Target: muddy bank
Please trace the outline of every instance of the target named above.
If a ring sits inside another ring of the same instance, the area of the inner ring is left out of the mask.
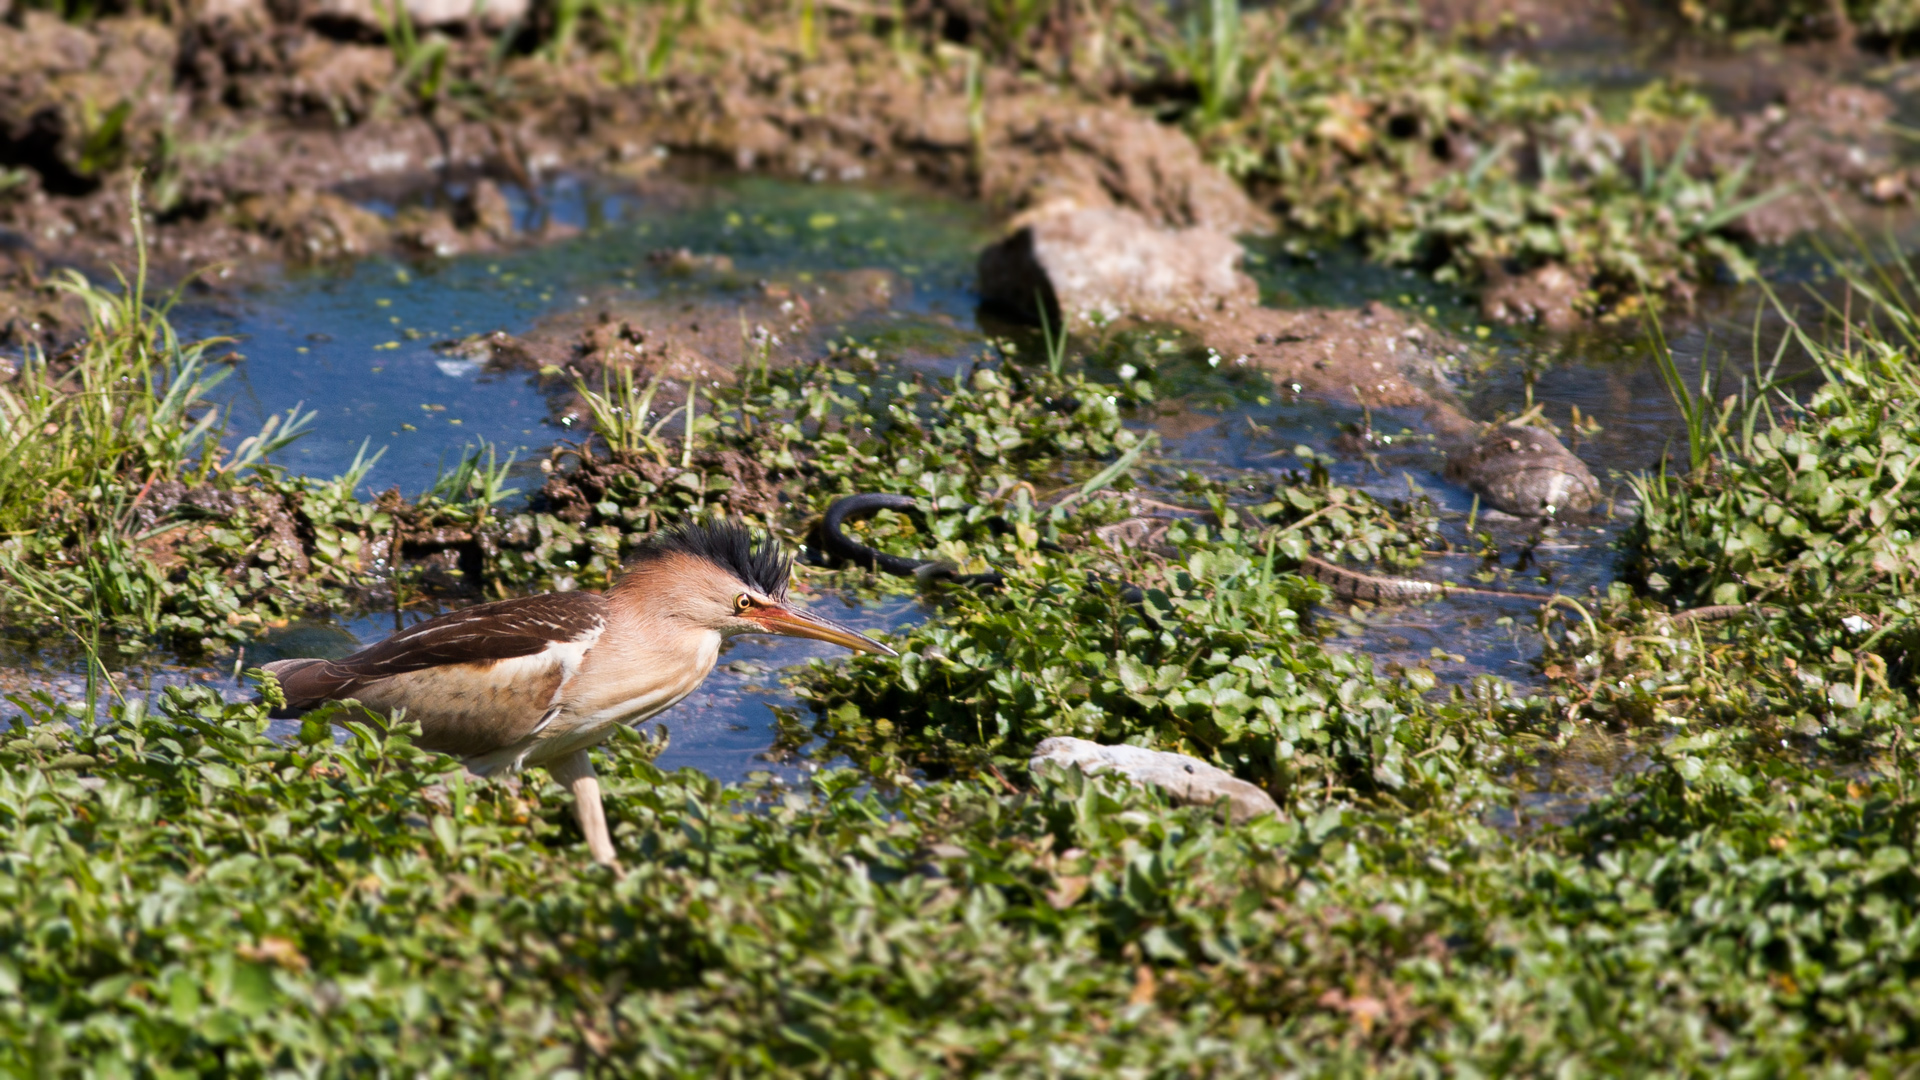
[[[834,182],[926,181],[1012,211],[1035,205],[1125,206],[1163,224],[1202,224],[1230,232],[1267,228],[1272,222],[1182,134],[1117,99],[1095,100],[935,53],[929,64],[906,71],[884,41],[858,35],[832,39],[820,55],[804,59],[786,33],[720,18],[691,49],[723,47],[738,63],[724,71],[665,75],[646,87],[624,87],[576,67],[520,55],[495,65],[494,42],[483,35],[445,39],[449,78],[487,78],[512,92],[458,101],[423,96],[378,37],[332,9],[303,13],[241,3],[197,10],[176,26],[145,17],[113,17],[79,27],[34,10],[0,23],[0,165],[10,169],[0,197],[0,226],[16,263],[102,265],[124,261],[133,241],[125,207],[134,175],[144,173],[155,259],[176,269],[217,261],[310,263],[393,250],[440,256],[550,238],[516,236],[498,185],[517,186],[536,198],[539,179],[566,168],[644,178],[675,157]],[[16,266],[0,286],[10,339],[54,338],[76,320]],[[382,216],[348,198],[357,187],[445,184],[453,205]]]
[[[489,373],[532,377],[549,395],[553,419],[563,431],[588,428],[593,408],[584,392],[606,392],[627,377],[648,393],[650,420],[663,419],[686,402],[690,383],[710,389],[734,386],[745,375],[810,359],[825,351],[829,338],[852,320],[886,313],[911,294],[911,284],[897,273],[880,268],[786,275],[774,280],[738,275],[728,258],[674,249],[654,252],[650,262],[698,278],[702,290],[690,296],[637,297],[610,293],[547,316],[520,335],[496,330],[438,343],[435,350],[448,358],[477,362]]]
[[[953,8],[911,13],[903,24],[831,12],[816,33],[791,20],[710,11],[684,24],[589,25],[569,46],[545,9],[530,9],[515,36],[506,7],[469,21],[446,5],[418,4],[412,45],[349,0],[307,4],[228,1],[184,6],[171,20],[117,15],[74,25],[37,10],[13,10],[0,23],[0,325],[7,341],[58,340],[77,326],[76,312],[42,284],[49,266],[124,263],[132,237],[125,202],[134,175],[144,175],[156,258],[166,267],[321,262],[393,249],[431,258],[553,238],[516,234],[503,189],[537,199],[541,180],[560,170],[589,170],[637,180],[698,163],[838,183],[919,182],[984,200],[1007,215],[1076,209],[1136,212],[1153,225],[1241,233],[1272,230],[1279,215],[1308,230],[1402,229],[1411,211],[1373,188],[1422,189],[1504,144],[1523,183],[1553,140],[1522,125],[1484,120],[1462,100],[1433,115],[1423,91],[1457,97],[1491,76],[1456,57],[1427,71],[1389,72],[1362,52],[1349,59],[1356,93],[1326,94],[1311,71],[1298,91],[1277,89],[1276,59],[1248,66],[1237,85],[1249,100],[1241,123],[1191,137],[1191,76],[1173,73],[1151,35],[1178,29],[1148,20],[1131,36],[1046,39],[1010,51]],[[1766,90],[1724,96],[1737,113],[1694,124],[1688,106],[1637,112],[1623,125],[1543,97],[1538,106],[1623,147],[1643,133],[1664,162],[1695,126],[1687,171],[1704,179],[1753,164],[1744,191],[1801,185],[1743,216],[1738,236],[1767,242],[1819,223],[1816,191],[1841,192],[1854,201],[1907,201],[1916,187],[1886,142],[1887,95],[1800,61],[1774,63]],[[1611,264],[1571,252],[1556,256],[1572,287],[1491,302],[1490,316],[1557,326],[1597,310],[1591,288]],[[1541,13],[1507,4],[1428,5],[1426,33],[1453,35],[1480,24],[1524,25]],[[1543,257],[1518,248],[1508,256],[1466,261],[1474,278],[1533,282]],[[1505,252],[1501,238],[1451,237],[1430,221],[1417,258],[1440,265],[1462,247]],[[366,193],[428,186],[441,197],[397,212],[372,212]],[[1295,32],[1275,16],[1246,15],[1254,54]],[[1263,111],[1318,118],[1294,138]],[[1701,260],[1652,250],[1654,263]],[[1245,187],[1209,161],[1229,162]],[[1057,53],[1059,72],[1034,67]]]

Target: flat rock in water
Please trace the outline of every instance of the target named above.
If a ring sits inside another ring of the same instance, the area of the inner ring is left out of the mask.
[[[1264,790],[1192,756],[1125,745],[1108,746],[1073,737],[1051,737],[1037,744],[1030,764],[1035,771],[1047,766],[1078,766],[1084,774],[1111,773],[1164,790],[1176,804],[1211,806],[1223,797],[1229,800],[1231,819],[1238,824],[1264,814],[1279,814],[1279,807]]]
[[[1173,320],[1231,305],[1256,304],[1258,288],[1239,268],[1244,251],[1229,235],[1204,226],[1175,229],[1158,228],[1134,209],[1104,207],[1065,210],[1029,217],[1006,238],[983,251],[978,264],[980,290],[986,303],[1029,321],[1038,321],[1040,302],[1056,325],[1113,322],[1128,316],[1152,320]]]
[[[1496,426],[1473,445],[1451,455],[1447,463],[1448,478],[1465,483],[1496,509],[1520,516],[1551,515],[1565,510],[1585,511],[1599,498],[1599,485],[1588,467],[1549,432],[1531,427]]]

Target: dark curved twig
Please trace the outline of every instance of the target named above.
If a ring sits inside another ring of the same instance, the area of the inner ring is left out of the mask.
[[[863,518],[883,510],[908,514],[923,531],[928,531],[927,518],[910,496],[879,493],[868,493],[841,497],[830,505],[823,519],[821,530],[823,545],[831,557],[858,566],[895,575],[922,578],[933,576],[960,584],[979,587],[997,587],[1004,584],[1004,576],[998,573],[958,574],[936,561],[907,558],[876,550],[847,536],[842,528],[849,518]]]

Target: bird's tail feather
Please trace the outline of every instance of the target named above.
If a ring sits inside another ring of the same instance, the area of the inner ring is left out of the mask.
[[[262,669],[275,677],[280,685],[286,701],[285,711],[290,715],[296,715],[337,697],[357,680],[339,671],[329,660],[315,658],[279,659],[263,665]]]

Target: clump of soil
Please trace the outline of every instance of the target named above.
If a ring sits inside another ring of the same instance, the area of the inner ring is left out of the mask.
[[[673,250],[654,253],[653,261],[677,272],[707,276],[712,287],[692,298],[605,296],[597,303],[551,315],[521,336],[495,330],[437,344],[444,354],[479,361],[493,372],[526,372],[540,377],[554,396],[554,419],[567,428],[583,428],[592,420],[592,409],[575,385],[602,392],[629,372],[637,386],[658,383],[650,402],[655,416],[663,416],[685,401],[689,382],[709,386],[733,385],[743,369],[791,363],[812,356],[825,336],[857,317],[884,311],[910,291],[907,281],[886,268],[819,272],[800,282],[740,279],[727,258]]]
[[[1466,354],[1466,347],[1443,333],[1385,304],[1371,302],[1358,309],[1297,309],[1251,308],[1215,318],[1192,328],[1227,363],[1250,365],[1271,374],[1276,382],[1306,395],[1376,408],[1441,409],[1431,420],[1439,431],[1458,430],[1454,410],[1436,390],[1447,386],[1454,368]]]
[[[777,479],[761,461],[733,450],[702,450],[695,453],[687,467],[637,454],[616,453],[597,457],[589,445],[565,454],[577,458],[577,468],[552,473],[539,492],[542,507],[560,520],[583,525],[601,516],[596,508],[611,496],[651,494],[678,486],[693,494],[705,494],[709,505],[717,504],[730,514],[772,520],[785,504]]]
[[[1559,263],[1548,263],[1522,274],[1510,275],[1496,263],[1488,268],[1488,286],[1482,295],[1481,310],[1488,319],[1505,324],[1534,324],[1553,331],[1567,331],[1576,328],[1582,321],[1578,308],[1583,298],[1584,284]]]
[[[918,177],[1013,210],[1044,204],[1129,207],[1156,223],[1240,231],[1268,226],[1270,220],[1182,134],[1117,99],[1093,100],[988,67],[970,87],[966,64],[941,52],[919,70],[907,70],[884,40],[857,34],[831,36],[807,57],[786,33],[723,16],[684,31],[687,50],[725,51],[735,62],[723,70],[674,70],[645,86],[627,86],[529,56],[498,61],[485,34],[445,38],[448,85],[505,88],[454,101],[449,92],[429,96],[349,4],[308,7],[236,1],[186,9],[172,25],[147,16],[112,16],[76,26],[35,10],[0,24],[0,168],[14,168],[0,194],[0,234],[37,257],[103,266],[127,262],[133,238],[126,207],[135,174],[143,173],[156,263],[179,270],[217,260],[322,262],[388,249],[439,257],[534,238],[519,237],[498,184],[530,188],[558,168],[590,168],[644,178],[669,154],[823,180]],[[352,186],[453,182],[460,194],[451,206],[376,215],[341,194]],[[31,335],[32,305],[6,297],[32,285],[15,272],[0,279],[6,341]],[[40,319],[43,332],[55,333],[65,322]]]

